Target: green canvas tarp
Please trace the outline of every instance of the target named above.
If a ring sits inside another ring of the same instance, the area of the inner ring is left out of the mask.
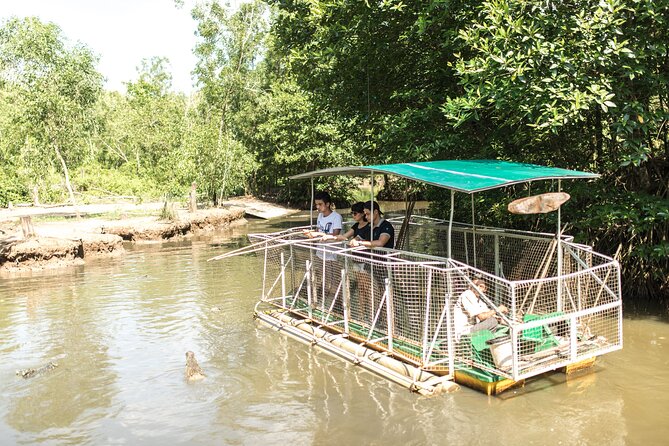
[[[306,179],[320,176],[389,174],[461,192],[472,193],[502,187],[514,184],[540,180],[567,179],[590,179],[599,177],[598,174],[530,164],[495,160],[442,160],[438,161],[377,165],[342,167],[318,170],[293,176],[289,179]]]

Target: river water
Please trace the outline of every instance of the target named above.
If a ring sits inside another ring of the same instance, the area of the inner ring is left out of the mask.
[[[253,254],[219,262],[205,262],[208,258],[247,243],[244,235],[247,231],[262,232],[299,223],[299,217],[271,223],[255,222],[229,232],[185,242],[132,246],[124,257],[97,261],[78,267],[0,280],[0,444],[102,444],[163,445],[168,444],[293,445],[560,444],[667,444],[669,437],[669,323],[654,315],[625,315],[623,350],[600,358],[591,372],[568,379],[558,373],[533,380],[524,387],[492,398],[466,388],[454,393],[431,398],[421,396],[256,324],[251,314],[260,293],[262,264]],[[190,384],[184,381],[185,351],[193,350],[207,378]],[[60,365],[54,370],[27,380],[15,375],[17,369],[36,368],[53,360]]]

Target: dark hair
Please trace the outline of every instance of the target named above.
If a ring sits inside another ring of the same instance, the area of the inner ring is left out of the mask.
[[[378,211],[380,215],[383,215],[383,213],[380,208],[377,202],[375,200],[373,203],[373,209]],[[363,208],[366,209],[372,210],[372,201],[368,201],[364,203]]]
[[[331,197],[329,193],[325,191],[319,191],[314,194],[314,201],[317,200],[321,200],[326,204],[331,204],[332,202]]]
[[[364,203],[362,202],[355,202],[351,207],[351,211],[354,212],[358,213],[362,213],[364,209]]]
[[[484,286],[487,290],[487,286],[484,280],[482,279],[477,278],[472,281],[472,284],[477,287]]]

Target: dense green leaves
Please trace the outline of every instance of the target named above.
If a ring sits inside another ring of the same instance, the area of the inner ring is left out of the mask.
[[[95,69],[96,57],[83,45],[67,46],[62,40],[59,29],[53,25],[45,25],[33,18],[23,20],[11,19],[0,31],[0,82],[7,96],[7,101],[13,105],[10,109],[11,121],[28,150],[23,151],[33,180],[37,183],[45,170],[55,164],[62,168],[66,186],[73,204],[75,200],[69,177],[69,167],[82,161],[82,147],[79,143],[92,124],[92,110],[101,89],[102,77]]]
[[[499,158],[602,172],[596,201],[590,185],[582,189],[574,184],[572,205],[565,208],[565,220],[572,220],[585,240],[612,254],[621,241],[626,247],[622,259],[628,273],[624,283],[632,289],[638,288],[641,277],[628,272],[651,269],[650,294],[669,290],[666,259],[667,231],[658,218],[665,211],[637,208],[639,200],[659,206],[669,197],[668,86],[669,1],[665,0],[580,0],[565,2],[516,0],[403,2],[399,1],[365,2],[349,0],[270,0],[276,9],[272,30],[278,54],[282,54],[289,72],[315,105],[337,117],[364,160],[376,162],[449,158]],[[495,224],[509,220],[499,205],[502,196],[481,201],[478,221]],[[555,221],[543,217],[533,222],[513,222],[533,229],[554,230]],[[633,238],[619,228],[625,226],[639,235]],[[596,219],[607,217],[615,220],[614,225]]]

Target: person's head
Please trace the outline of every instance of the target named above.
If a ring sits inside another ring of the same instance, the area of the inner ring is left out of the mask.
[[[358,222],[361,221],[366,221],[366,219],[364,213],[364,203],[362,202],[356,202],[358,203],[354,203],[351,207],[351,214],[354,220]]]
[[[471,282],[473,283],[473,288],[474,288],[481,292],[485,294],[487,287],[485,281],[481,279],[475,279]]]
[[[375,220],[384,214],[380,209],[378,202],[366,201],[363,206],[364,213],[367,221],[372,221],[372,213]]]
[[[314,203],[318,212],[323,213],[329,213],[331,210],[331,205],[332,201],[329,193],[325,191],[319,191],[314,194]]]

